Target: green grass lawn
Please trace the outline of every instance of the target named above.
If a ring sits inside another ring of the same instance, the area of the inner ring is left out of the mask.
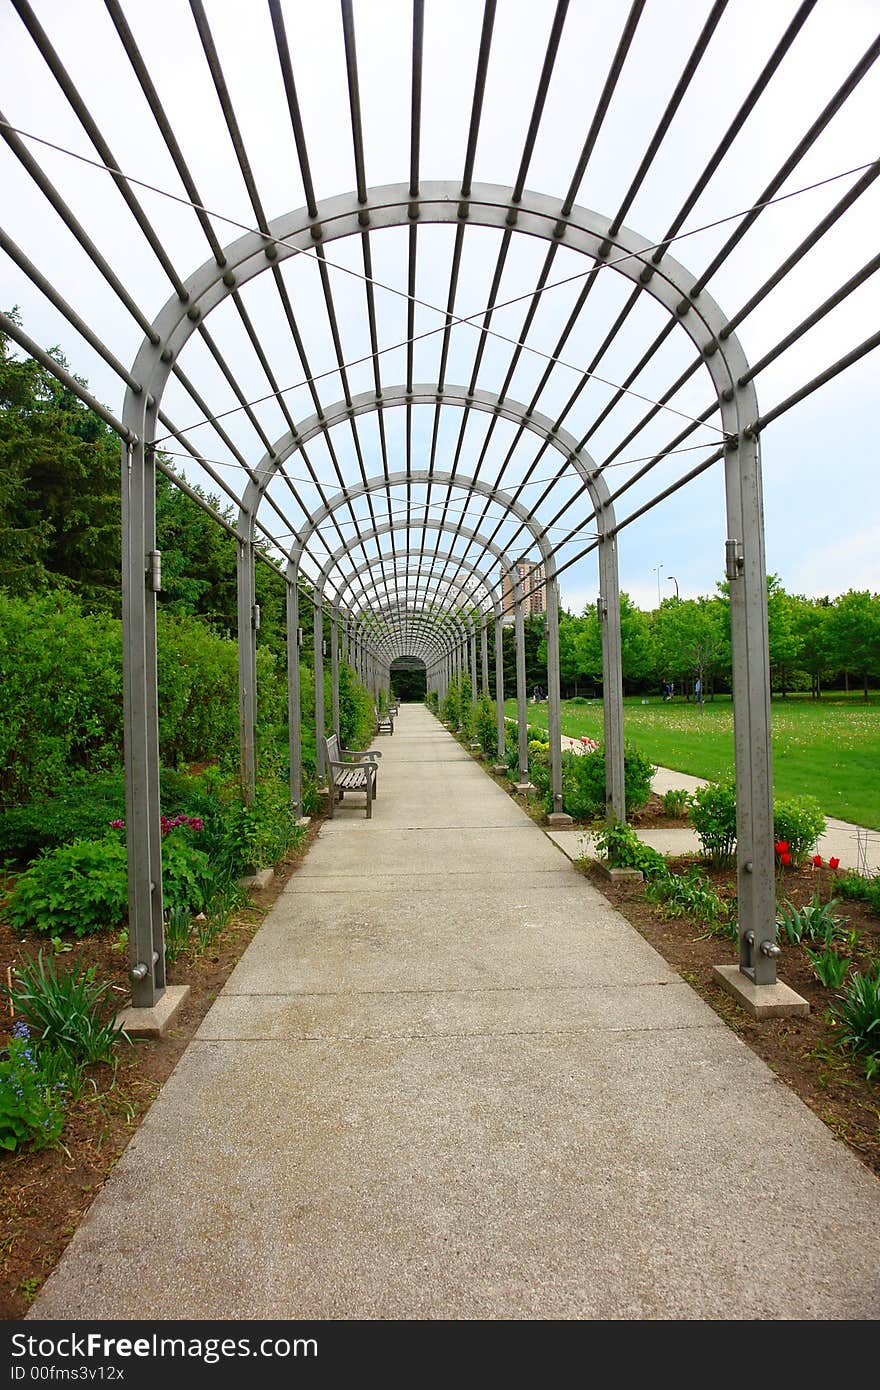
[[[830,695],[817,702],[804,698],[774,699],[772,708],[774,784],[776,797],[807,794],[816,797],[825,813],[865,826],[880,828],[880,704],[842,695]],[[699,707],[683,702],[634,697],[625,701],[625,736],[657,764],[700,777],[715,778],[733,770],[733,714],[729,696]],[[562,730],[571,737],[583,735],[602,740],[602,700],[562,703]],[[546,728],[546,703],[528,706],[529,722]],[[506,701],[506,714],[516,715],[515,701]]]

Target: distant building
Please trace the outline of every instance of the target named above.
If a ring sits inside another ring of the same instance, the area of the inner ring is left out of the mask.
[[[522,585],[524,594],[524,612],[526,616],[546,613],[546,597],[545,576],[543,564],[520,561],[515,567]],[[515,618],[514,605],[515,598],[513,581],[506,571],[503,576],[502,591],[502,605],[505,610],[503,620],[505,624],[513,622]]]

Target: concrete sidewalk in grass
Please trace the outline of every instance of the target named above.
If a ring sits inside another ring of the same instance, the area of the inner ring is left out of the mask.
[[[827,816],[825,830],[817,844],[817,851],[826,861],[833,857],[838,858],[842,867],[856,869],[864,873],[880,873],[880,832]],[[688,828],[673,828],[662,830],[638,830],[639,837],[646,843],[663,853],[674,855],[698,853],[700,848],[696,834]],[[659,796],[672,789],[683,789],[691,793],[706,784],[706,780],[663,767],[658,767],[651,786]],[[570,858],[575,859],[592,853],[590,834],[582,831],[561,831],[550,836]],[[580,741],[563,735],[562,744],[565,750],[580,751]]]
[[[37,1319],[184,1318],[450,1319],[871,1318],[880,1314],[880,1184],[624,920],[422,706],[403,706],[394,737],[384,737],[374,818],[367,822],[358,796],[348,796],[276,903],[104,1187],[31,1311]]]

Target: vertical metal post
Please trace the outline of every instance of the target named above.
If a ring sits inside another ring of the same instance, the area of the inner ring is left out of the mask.
[[[552,811],[556,815],[563,814],[560,701],[560,669],[558,603],[559,593],[556,579],[547,577],[545,582],[546,600],[546,629],[548,708],[548,730],[550,747],[551,789],[553,801]]]
[[[299,602],[297,578],[295,573],[292,578],[288,577],[286,598],[288,693],[288,720],[291,803],[300,816],[303,810],[302,779],[301,700]]]
[[[132,1000],[134,1007],[153,1007],[165,989],[158,736],[158,700],[156,650],[156,593],[151,576],[150,553],[155,551],[155,467],[152,448],[139,442],[123,450],[122,483],[122,601],[124,713],[124,756],[126,787],[126,828],[130,947],[132,970]],[[145,411],[139,423],[153,437],[155,408]]]
[[[331,648],[331,687],[332,709],[332,725],[337,738],[340,738],[340,703],[339,680],[339,649],[338,616],[335,605],[331,610],[330,640]]]
[[[484,617],[481,624],[481,694],[488,697],[489,693],[489,674],[488,651],[488,617]]]
[[[522,581],[517,570],[514,593],[515,601],[516,678],[518,733],[519,783],[527,783],[529,779],[528,758],[527,707],[523,587]]]
[[[477,659],[477,646],[475,629],[471,621],[469,642],[470,660],[471,696],[472,703],[476,700],[479,690],[479,683]]]
[[[759,985],[776,983],[776,961],[771,953],[775,942],[775,876],[768,623],[760,453],[756,436],[749,429],[732,438],[725,461],[728,532],[726,547],[726,571],[730,592],[737,819],[737,857],[740,969]]]
[[[323,627],[323,612],[320,603],[313,601],[314,665],[315,710],[316,766],[319,784],[323,778],[325,767],[323,740],[325,733],[324,704]]]
[[[498,612],[495,619],[494,647],[495,655],[496,724],[497,732],[497,761],[499,766],[506,762],[506,749],[504,703],[503,627],[502,616]]]
[[[256,776],[256,655],[255,588],[253,545],[251,540],[239,540],[236,566],[240,752],[240,776],[243,796],[247,804],[252,804],[255,792]]]
[[[606,817],[609,822],[623,822],[626,818],[625,791],[622,654],[617,547],[616,537],[603,535],[598,544],[600,597],[598,607],[602,647],[603,671],[603,707],[606,791]]]

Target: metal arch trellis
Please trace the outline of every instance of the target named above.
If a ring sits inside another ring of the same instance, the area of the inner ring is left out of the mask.
[[[239,541],[239,616],[243,690],[253,692],[253,568],[256,532],[287,561],[291,729],[299,716],[298,581],[304,538],[315,536],[307,558],[323,578],[314,598],[320,615],[325,586],[343,553],[358,549],[365,557],[331,600],[331,663],[338,663],[338,629],[374,691],[394,652],[414,643],[434,665],[437,680],[468,662],[476,684],[476,615],[485,674],[487,622],[468,582],[457,587],[453,567],[477,576],[491,602],[497,635],[499,598],[479,560],[501,549],[509,561],[518,536],[526,531],[548,569],[548,663],[558,662],[556,576],[598,547],[608,716],[613,720],[620,701],[616,547],[619,531],[723,456],[728,524],[726,563],[732,598],[741,964],[759,985],[775,979],[766,612],[758,434],[759,429],[878,344],[877,333],[760,418],[754,376],[878,269],[877,256],[751,367],[735,336],[740,323],[879,176],[877,161],[739,310],[726,320],[706,290],[711,278],[864,78],[880,52],[880,38],[870,45],[701,275],[690,275],[668,251],[814,9],[814,0],[800,2],[661,242],[650,243],[623,225],[726,10],[726,0],[707,5],[706,19],[617,211],[609,219],[577,206],[578,192],[626,64],[647,0],[632,0],[564,198],[528,192],[529,172],[566,21],[567,0],[557,0],[516,179],[508,188],[473,181],[496,17],[496,0],[485,0],[462,178],[434,185],[420,179],[424,13],[422,0],[413,1],[409,182],[376,190],[367,179],[353,5],[340,3],[357,189],[353,195],[317,200],[280,0],[267,0],[306,201],[301,212],[267,219],[202,0],[190,0],[193,19],[253,212],[255,229],[223,248],[118,0],[104,2],[214,257],[186,280],[176,267],[27,0],[12,3],[175,291],[159,316],[151,322],[10,125],[0,126],[4,140],[146,336],[130,371],[4,232],[0,246],[127,385],[120,421],[13,323],[3,320],[10,336],[57,375],[122,435],[126,749],[134,1003],[151,1005],[164,987],[155,666],[155,471],[168,468],[152,446],[161,424],[239,508],[238,526],[218,517]],[[413,383],[419,227],[434,222],[454,228],[454,250],[436,383]],[[391,390],[382,384],[371,246],[374,235],[392,227],[407,229],[407,380]],[[546,242],[545,258],[501,390],[493,394],[478,382],[510,247],[519,235]],[[610,269],[632,281],[631,294],[559,415],[540,415],[541,396],[601,272]],[[591,267],[530,401],[512,402],[508,388],[528,341],[554,258],[563,247],[587,257]],[[447,382],[451,333],[462,322],[455,307],[465,237],[472,226],[493,228],[501,237],[469,383],[457,388]],[[374,391],[352,395],[325,246],[354,235],[362,252]],[[665,326],[579,439],[562,425],[635,306],[650,297],[666,311]],[[611,452],[594,462],[585,448],[677,325],[692,340],[698,356]],[[316,414],[298,426],[241,295],[245,286],[265,269],[271,272]],[[282,265],[303,253],[315,259],[344,402],[328,409],[321,401]],[[612,493],[602,475],[701,365],[714,383],[712,405]],[[205,322],[213,309],[231,302],[289,429],[288,444],[273,442]],[[618,521],[613,503],[718,410],[725,442],[682,478]],[[180,363],[181,352],[197,333],[266,452],[254,468]],[[248,484],[242,497],[159,407],[172,375],[211,425]],[[562,561],[548,533],[577,507],[569,541],[583,528],[581,493],[557,501],[557,486],[568,469],[579,473],[599,534],[586,548]],[[405,407],[405,523],[394,523],[391,491],[401,473],[390,464],[385,407]],[[416,406],[434,406],[435,417],[427,470],[414,467],[412,418]],[[452,406],[462,415],[451,467],[438,466],[440,412]],[[564,455],[557,472],[529,510],[521,501],[547,448]],[[622,723],[606,731],[613,807],[622,808]],[[375,412],[383,471],[377,482],[369,472],[357,419]],[[492,415],[475,469],[459,469],[466,432],[481,411]],[[529,432],[543,436],[538,454],[515,485],[504,476],[520,439]],[[499,419],[513,422],[516,434],[493,479],[482,477]],[[360,494],[345,475],[332,431],[347,424],[360,476]],[[283,468],[290,452],[301,454],[320,504],[316,510]],[[337,476],[329,493],[308,457],[307,444],[319,435]],[[268,487],[270,475],[281,479],[298,511],[296,525]],[[448,503],[456,487],[472,497],[455,523]],[[423,558],[410,584],[411,537],[421,532]],[[339,541],[334,548],[313,524],[323,510]],[[388,534],[391,550],[368,556],[366,540]],[[428,515],[432,489],[445,494],[439,522]],[[323,661],[323,619],[315,624],[315,664]],[[525,585],[514,575],[515,609],[521,623]],[[373,504],[384,488],[388,528]],[[174,474],[174,480],[215,516],[216,512]],[[558,664],[547,682],[558,703]],[[413,501],[412,489],[425,483],[426,501]],[[364,497],[369,516],[355,514],[357,496]],[[430,530],[438,531],[433,553],[424,545]],[[266,523],[267,510],[281,522],[281,532]],[[242,730],[253,712],[242,699]],[[503,517],[488,517],[502,498]]]

